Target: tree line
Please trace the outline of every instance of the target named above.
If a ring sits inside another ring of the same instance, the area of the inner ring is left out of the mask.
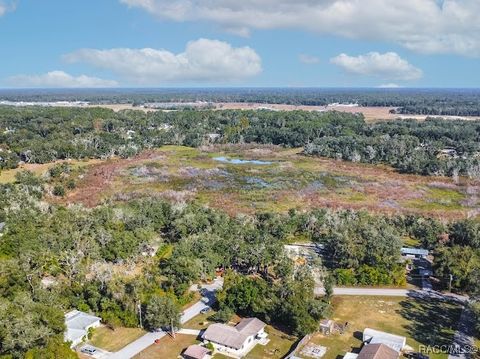
[[[392,111],[396,113],[409,114],[480,116],[480,91],[473,89],[336,89],[306,88],[246,88],[172,89],[129,89],[113,90],[109,89],[15,90],[0,90],[0,99],[11,101],[30,101],[34,102],[49,101],[86,101],[94,104],[111,103],[126,103],[140,106],[151,103],[160,102],[187,102],[202,101],[215,103],[222,102],[265,103],[297,105],[324,106],[335,103],[356,104],[361,106],[388,107],[395,107]]]
[[[428,175],[469,176],[475,178],[480,177],[480,121],[448,121],[433,119],[422,122],[411,120],[393,121],[370,124],[365,122],[362,115],[336,112],[323,113],[299,111],[284,112],[231,110],[227,111],[181,111],[146,113],[138,111],[122,111],[118,113],[106,109],[58,108],[20,108],[2,107],[0,111],[0,169],[16,168],[20,163],[44,163],[62,159],[107,158],[113,156],[130,157],[145,149],[154,148],[166,144],[176,144],[196,147],[212,143],[249,143],[272,144],[290,147],[304,147],[305,154],[323,156],[357,162],[389,164],[401,172]]]

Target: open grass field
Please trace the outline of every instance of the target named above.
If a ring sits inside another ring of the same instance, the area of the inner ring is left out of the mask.
[[[96,347],[109,351],[114,352],[119,350],[140,337],[146,332],[139,328],[128,328],[120,327],[113,330],[106,327],[95,328],[92,338],[89,341],[90,344]]]
[[[156,150],[147,151],[134,158],[109,160],[90,166],[74,192],[67,196],[65,203],[82,203],[88,206],[93,206],[106,199],[123,200],[145,196],[166,198],[178,202],[193,200],[232,214],[262,211],[285,212],[292,208],[303,210],[322,207],[362,209],[386,213],[416,213],[451,219],[464,217],[468,214],[478,215],[480,184],[462,178],[458,184],[448,178],[419,176],[400,174],[385,166],[377,166],[302,156],[299,149],[287,149],[271,146],[218,146],[201,149],[173,146],[166,146]]]
[[[367,327],[407,337],[407,345],[418,351],[419,344],[430,345],[448,345],[452,343],[454,334],[461,314],[461,306],[429,298],[424,299],[383,297],[334,297],[332,319],[341,324],[348,322],[348,328],[344,334],[335,333],[327,336],[320,334],[315,335],[310,342],[328,348],[323,359],[334,359],[350,351],[358,352],[362,343],[362,332]],[[448,355],[431,355],[431,358],[446,358]]]

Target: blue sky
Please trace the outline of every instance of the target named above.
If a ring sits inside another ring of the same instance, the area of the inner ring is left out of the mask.
[[[480,87],[480,28],[477,17],[480,7],[478,0],[403,0],[399,6],[397,0],[245,0],[241,3],[230,0],[20,0],[0,0],[0,40],[2,51],[0,63],[0,87],[85,87],[258,86],[373,87],[382,85],[412,87]]]

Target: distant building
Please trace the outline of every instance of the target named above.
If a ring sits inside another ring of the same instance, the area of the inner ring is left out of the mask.
[[[425,258],[429,255],[429,251],[426,249],[415,248],[411,248],[403,247],[405,248],[401,248],[401,252],[402,256],[408,257],[419,258]]]
[[[402,351],[406,344],[406,338],[401,336],[396,335],[368,328],[366,328],[363,333],[363,342],[369,345],[376,344],[383,344],[394,350],[398,353]]]
[[[88,333],[88,329],[98,327],[100,326],[101,318],[91,315],[87,313],[76,310],[73,310],[65,314],[65,323],[67,330],[64,336],[64,340],[71,343],[72,348],[81,343]]]
[[[184,352],[181,356],[185,359],[205,359],[210,358],[210,350],[206,348],[199,345],[190,345]]]
[[[224,324],[215,323],[209,326],[202,336],[204,341],[212,343],[216,350],[221,353],[233,354],[234,356],[241,357],[245,356],[256,344],[265,342],[267,335],[264,330],[266,324],[257,318],[244,318],[235,327]]]

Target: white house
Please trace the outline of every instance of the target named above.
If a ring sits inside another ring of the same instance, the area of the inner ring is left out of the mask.
[[[257,318],[244,318],[235,327],[224,324],[215,323],[209,326],[202,336],[202,339],[206,342],[212,343],[216,351],[225,355],[240,358],[244,357],[256,344],[263,344],[266,342],[267,334],[264,330],[266,324]]]
[[[404,248],[401,248],[401,255],[407,258],[427,258],[430,252],[426,249],[412,248],[402,247]]]
[[[65,314],[65,324],[67,329],[64,335],[64,340],[71,343],[72,348],[81,343],[86,335],[88,334],[88,330],[91,328],[99,327],[100,325],[101,318],[77,310],[73,310]]]
[[[380,331],[368,328],[366,328],[363,333],[363,342],[370,344],[383,344],[396,351],[397,352],[401,352],[405,348],[406,344],[406,338],[401,336],[396,335]]]

